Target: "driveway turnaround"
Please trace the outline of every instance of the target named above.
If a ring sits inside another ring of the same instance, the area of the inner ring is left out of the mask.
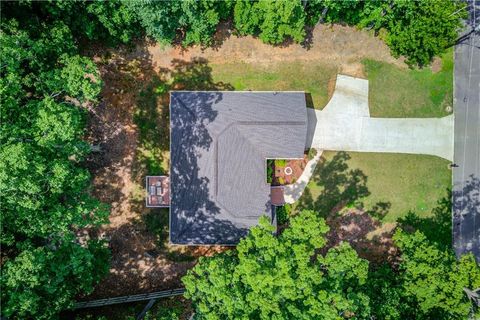
[[[441,118],[374,118],[370,117],[368,105],[368,81],[343,75],[338,75],[334,94],[326,107],[322,110],[308,109],[309,126],[307,135],[310,147],[324,150],[345,151],[423,154],[438,156],[453,161],[453,135],[454,119],[452,115]]]
[[[458,257],[467,252],[472,252],[480,263],[480,32],[479,28],[480,22],[480,1],[469,1],[469,10],[470,14],[464,34],[455,49],[455,98],[454,102],[455,122],[455,144],[453,176],[453,240],[456,253]]]

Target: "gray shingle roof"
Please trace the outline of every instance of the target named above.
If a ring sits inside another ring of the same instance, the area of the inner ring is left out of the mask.
[[[200,92],[176,91],[171,93],[170,108],[171,142],[171,170],[170,242],[177,244],[237,244],[241,237],[245,236],[251,226],[256,225],[260,216],[267,215],[275,222],[270,201],[270,186],[266,182],[266,158],[302,158],[304,153],[307,131],[307,118],[304,92]]]

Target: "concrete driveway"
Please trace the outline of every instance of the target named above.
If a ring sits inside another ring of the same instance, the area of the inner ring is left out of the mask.
[[[308,131],[308,146],[323,150],[344,151],[373,152],[425,154],[438,156],[453,161],[453,136],[454,120],[453,115],[441,118],[374,118],[370,117],[368,105],[368,81],[343,75],[338,75],[334,94],[323,111],[308,109],[309,126]]]

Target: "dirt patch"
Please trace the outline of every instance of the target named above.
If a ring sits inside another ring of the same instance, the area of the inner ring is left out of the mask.
[[[365,75],[364,65],[360,62],[355,62],[351,63],[346,63],[341,65],[340,73],[346,75],[359,78],[363,78],[366,79],[366,73]]]
[[[373,37],[367,32],[352,27],[337,25],[319,25],[313,29],[312,34],[313,38],[310,48],[306,49],[299,44],[292,44],[288,46],[273,46],[265,44],[251,36],[241,37],[233,36],[230,32],[220,29],[225,35],[226,39],[221,42],[221,46],[203,49],[199,46],[192,47],[187,49],[176,47],[163,47],[159,45],[150,45],[148,49],[156,68],[169,67],[173,59],[183,59],[188,60],[194,57],[203,57],[214,63],[228,63],[237,62],[254,63],[258,66],[268,66],[274,63],[285,61],[313,61],[320,60],[338,66],[348,62],[359,62],[365,58],[388,62],[401,67],[406,67],[403,62],[392,57],[389,49],[380,38]]]
[[[433,73],[437,73],[441,71],[442,67],[442,59],[439,57],[435,57],[430,66],[430,68]]]
[[[204,49],[197,47],[185,49],[177,47],[164,47],[147,43],[139,43],[132,49],[109,50],[104,48],[92,48],[91,53],[100,70],[104,84],[101,101],[97,108],[90,110],[87,139],[100,148],[100,152],[93,152],[87,163],[93,175],[93,186],[92,193],[102,201],[111,205],[110,223],[102,228],[99,234],[109,241],[112,257],[110,273],[88,299],[155,291],[181,286],[181,278],[195,263],[198,257],[217,253],[228,249],[219,246],[192,247],[172,246],[168,244],[168,211],[144,208],[144,179],[147,174],[166,173],[169,163],[169,140],[168,90],[175,89],[202,90],[232,90],[232,85],[213,82],[208,64],[217,64],[239,62],[252,63],[259,67],[267,67],[273,63],[285,61],[322,61],[337,66],[344,66],[343,72],[356,76],[364,76],[360,60],[366,58],[375,59],[402,66],[404,64],[391,57],[388,47],[379,39],[371,37],[368,33],[344,26],[318,26],[312,31],[313,39],[309,50],[295,44],[285,47],[271,47],[252,37],[233,37],[227,24],[224,29],[220,28],[215,47]],[[374,223],[363,215],[352,214],[331,223],[338,223],[337,232],[330,235],[333,241],[352,241],[373,248],[372,241],[364,243],[362,239]],[[389,252],[389,244],[381,242],[378,255]],[[333,93],[335,78],[328,83],[329,92]]]
[[[395,226],[395,224],[383,224],[378,220],[374,218],[366,212],[356,209],[350,209],[340,215],[333,215],[326,220],[331,229],[327,235],[328,243],[327,248],[335,246],[342,242],[348,242],[356,250],[360,257],[366,259],[375,264],[380,265],[386,262],[394,264],[398,261],[398,252],[396,247],[394,246],[392,238]]]

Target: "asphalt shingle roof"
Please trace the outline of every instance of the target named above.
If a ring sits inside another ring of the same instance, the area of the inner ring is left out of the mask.
[[[306,144],[307,126],[307,116],[304,92],[219,92],[175,91],[171,93],[170,106],[171,144],[171,167],[170,242],[177,244],[216,244],[235,245],[247,232],[250,227],[256,225],[260,216],[267,215],[275,222],[270,201],[270,185],[266,183],[266,158],[302,158]]]

